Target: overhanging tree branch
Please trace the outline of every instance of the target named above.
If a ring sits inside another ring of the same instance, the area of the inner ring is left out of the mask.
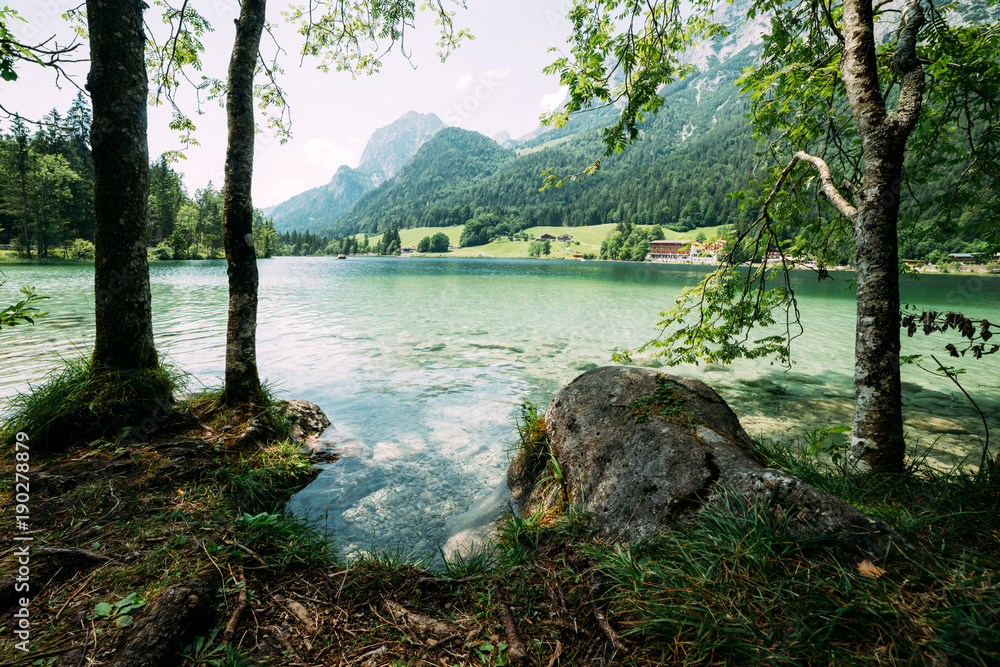
[[[843,195],[834,184],[830,168],[824,160],[818,157],[810,155],[803,151],[798,151],[789,166],[800,160],[811,164],[819,171],[821,183],[821,191],[828,200],[847,218],[852,219],[858,211]]]

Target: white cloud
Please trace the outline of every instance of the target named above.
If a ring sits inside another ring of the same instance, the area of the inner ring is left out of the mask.
[[[307,164],[325,168],[332,173],[341,165],[355,166],[358,159],[357,151],[340,146],[327,139],[319,138],[311,138],[305,145],[302,150]]]
[[[545,95],[541,98],[539,105],[544,111],[551,111],[556,109],[565,99],[568,92],[568,87],[565,86],[560,88],[556,93]]]

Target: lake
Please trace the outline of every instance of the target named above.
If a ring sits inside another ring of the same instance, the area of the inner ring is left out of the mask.
[[[290,502],[292,511],[316,521],[351,551],[383,546],[431,554],[451,538],[451,547],[473,534],[505,504],[505,474],[517,406],[526,401],[544,406],[554,393],[584,370],[607,363],[615,349],[637,346],[655,334],[654,323],[682,288],[699,282],[708,268],[684,265],[520,260],[397,258],[278,258],[260,261],[259,370],[281,396],[319,403],[335,425],[326,436],[344,455]],[[762,361],[667,370],[703,378],[728,400],[751,435],[792,439],[807,431],[852,421],[854,293],[844,289],[849,273],[833,274],[836,280],[818,283],[813,272],[801,271],[794,276],[805,334],[794,342],[792,370]],[[93,266],[7,266],[0,267],[11,280],[3,297],[13,302],[13,285],[30,284],[52,299],[43,303],[51,316],[0,333],[0,403],[59,365],[60,359],[90,352],[93,338]],[[219,384],[223,375],[227,294],[225,262],[152,262],[151,275],[156,345],[167,360],[192,375],[191,391]],[[965,459],[978,464],[982,426],[977,414],[949,381],[905,365],[903,372],[908,441],[934,465],[950,468]],[[1000,320],[1000,276],[927,274],[920,282],[903,279],[903,301],[938,310],[958,310],[970,316]],[[969,371],[961,379],[1000,435],[1000,392],[996,371],[998,357],[952,360]],[[947,338],[904,338],[904,354],[933,353],[944,361]]]

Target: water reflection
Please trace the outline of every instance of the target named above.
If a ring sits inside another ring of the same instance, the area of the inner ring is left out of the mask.
[[[387,544],[428,552],[457,534],[474,533],[483,515],[503,503],[503,482],[516,408],[524,400],[545,405],[553,393],[583,371],[607,363],[614,349],[636,346],[654,335],[658,312],[670,306],[679,290],[702,280],[706,267],[505,260],[279,258],[260,262],[261,293],[258,353],[262,373],[282,394],[318,402],[335,424],[329,436],[346,455],[293,500],[293,510],[316,520],[351,549]],[[851,422],[853,397],[854,295],[840,283],[818,283],[813,272],[803,272],[795,282],[806,334],[796,342],[791,371],[760,362],[680,367],[669,372],[700,376],[727,398],[751,434],[775,438]],[[227,295],[224,262],[155,262],[151,267],[157,349],[201,384],[218,385],[223,372]],[[4,330],[0,355],[0,395],[8,396],[58,365],[60,358],[88,352],[92,343],[92,270],[89,266],[19,267],[22,279],[53,299],[45,304],[52,315],[33,327]],[[909,442],[934,448],[928,460],[949,467],[968,455],[978,462],[980,419],[948,381],[907,366],[903,370]],[[1000,277],[929,276],[919,283],[903,281],[904,299],[941,310],[960,306],[968,314],[997,319]],[[1000,391],[990,370],[993,359],[963,361],[970,371],[963,381],[992,419],[998,414]],[[907,354],[937,352],[947,341],[918,338],[903,342]]]

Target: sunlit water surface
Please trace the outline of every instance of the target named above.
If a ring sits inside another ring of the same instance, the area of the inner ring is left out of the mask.
[[[281,258],[261,261],[258,357],[261,372],[282,395],[318,403],[335,424],[325,437],[344,455],[290,502],[292,511],[315,520],[351,550],[386,547],[425,553],[462,544],[507,501],[504,480],[517,405],[527,401],[544,406],[556,391],[586,369],[607,363],[614,349],[638,345],[654,335],[657,316],[683,287],[697,283],[708,269],[681,265],[457,259],[334,258]],[[848,273],[818,284],[813,272],[795,275],[804,333],[795,343],[791,371],[763,362],[742,362],[729,366],[682,367],[669,371],[701,377],[728,399],[750,434],[776,438],[796,437],[809,430],[850,423],[852,412],[854,294],[843,289]],[[51,314],[36,324],[0,332],[0,394],[2,402],[59,365],[60,359],[89,352],[93,338],[93,268],[88,266],[7,266],[9,302],[14,284],[30,284],[52,298],[44,304]],[[220,262],[158,262],[151,265],[156,344],[171,362],[194,376],[194,387],[218,385],[223,374],[227,294],[225,264]],[[982,423],[966,399],[947,381],[907,365],[903,371],[908,440],[935,465],[953,467],[965,458],[978,463]],[[931,275],[918,282],[903,280],[904,301],[939,310],[957,309],[971,316],[1000,320],[1000,276]],[[962,380],[998,433],[1000,399],[995,358],[955,361],[969,370]],[[904,339],[904,354],[933,353],[943,360],[945,340],[929,338]]]

